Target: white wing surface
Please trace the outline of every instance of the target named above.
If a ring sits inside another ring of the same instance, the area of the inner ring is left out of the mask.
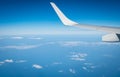
[[[50,2],[51,5],[57,14],[60,19],[64,25],[70,26],[74,26],[82,28],[94,30],[103,31],[111,34],[107,35],[106,35],[102,37],[102,40],[105,41],[120,41],[120,27],[114,27],[104,26],[90,25],[80,24],[71,20],[65,16],[63,12],[54,4],[56,3]]]

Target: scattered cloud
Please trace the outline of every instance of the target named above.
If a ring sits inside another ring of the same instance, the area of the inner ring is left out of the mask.
[[[96,67],[97,67],[99,66],[92,64],[94,63],[84,63],[85,66],[81,68],[84,70],[88,71],[89,72],[93,72]]]
[[[74,74],[77,72],[75,70],[70,68],[69,71],[70,72]]]
[[[15,62],[11,59],[7,59],[5,60],[4,61],[4,62],[11,63]]]
[[[43,67],[37,64],[33,64],[33,66],[31,67],[38,69],[42,69]]]
[[[16,60],[16,61],[12,59],[5,59],[7,60],[0,61],[0,65],[2,65],[6,63],[22,63],[27,61],[25,60]]]
[[[14,36],[16,37],[11,37],[11,39],[23,39],[25,37],[18,36]]]
[[[74,51],[70,57],[71,60],[80,61],[85,61],[85,57],[88,55],[85,53],[76,53]]]
[[[7,59],[5,60],[0,62],[0,65],[2,65],[6,63],[11,63],[15,62],[11,59]]]
[[[0,48],[4,48],[15,49],[22,50],[26,49],[30,49],[38,47],[40,45],[11,45],[7,46],[1,47]]]

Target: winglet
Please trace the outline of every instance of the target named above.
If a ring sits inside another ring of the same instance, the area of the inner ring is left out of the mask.
[[[70,26],[78,24],[78,23],[75,22],[67,18],[63,13],[55,4],[56,3],[50,2],[51,5],[57,14],[60,19],[64,25],[69,25]]]

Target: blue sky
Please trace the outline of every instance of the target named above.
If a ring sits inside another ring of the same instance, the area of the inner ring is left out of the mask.
[[[66,32],[73,33],[78,33],[81,29],[76,28],[72,27],[66,27],[62,24],[57,16],[49,3],[51,1],[55,3],[69,18],[80,23],[85,24],[101,25],[112,26],[120,26],[120,4],[119,6],[120,2],[119,0],[0,0],[0,32],[1,36],[3,34],[40,34],[59,33],[68,33]],[[81,31],[85,31],[87,30],[83,30]]]

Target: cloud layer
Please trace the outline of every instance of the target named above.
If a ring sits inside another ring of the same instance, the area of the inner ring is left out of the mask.
[[[20,50],[29,49],[36,48],[40,46],[51,45],[58,45],[66,47],[70,47],[81,46],[96,46],[103,45],[101,46],[105,45],[110,46],[112,45],[117,46],[115,45],[120,46],[120,43],[115,42],[117,43],[102,42],[92,42],[78,41],[65,41],[63,42],[45,42],[40,44],[34,45],[30,44],[30,45],[25,44],[27,45],[12,45],[0,46],[0,48],[9,49],[16,49]],[[40,38],[33,38],[36,39],[42,39]],[[22,38],[20,37],[14,37],[17,38]],[[81,58],[81,60],[82,60],[82,59]]]
[[[118,42],[114,43],[106,42],[92,42],[80,41],[66,41],[62,42],[58,42],[58,44],[60,44],[62,46],[71,46],[69,47],[73,46],[77,46],[88,45],[92,46],[103,45],[119,45],[120,47],[120,43]]]
[[[25,37],[18,36],[14,36],[16,37],[11,37],[11,39],[23,39]]]
[[[10,45],[6,46],[0,47],[1,48],[14,49],[22,50],[26,49],[30,49],[38,47],[40,45]]]

